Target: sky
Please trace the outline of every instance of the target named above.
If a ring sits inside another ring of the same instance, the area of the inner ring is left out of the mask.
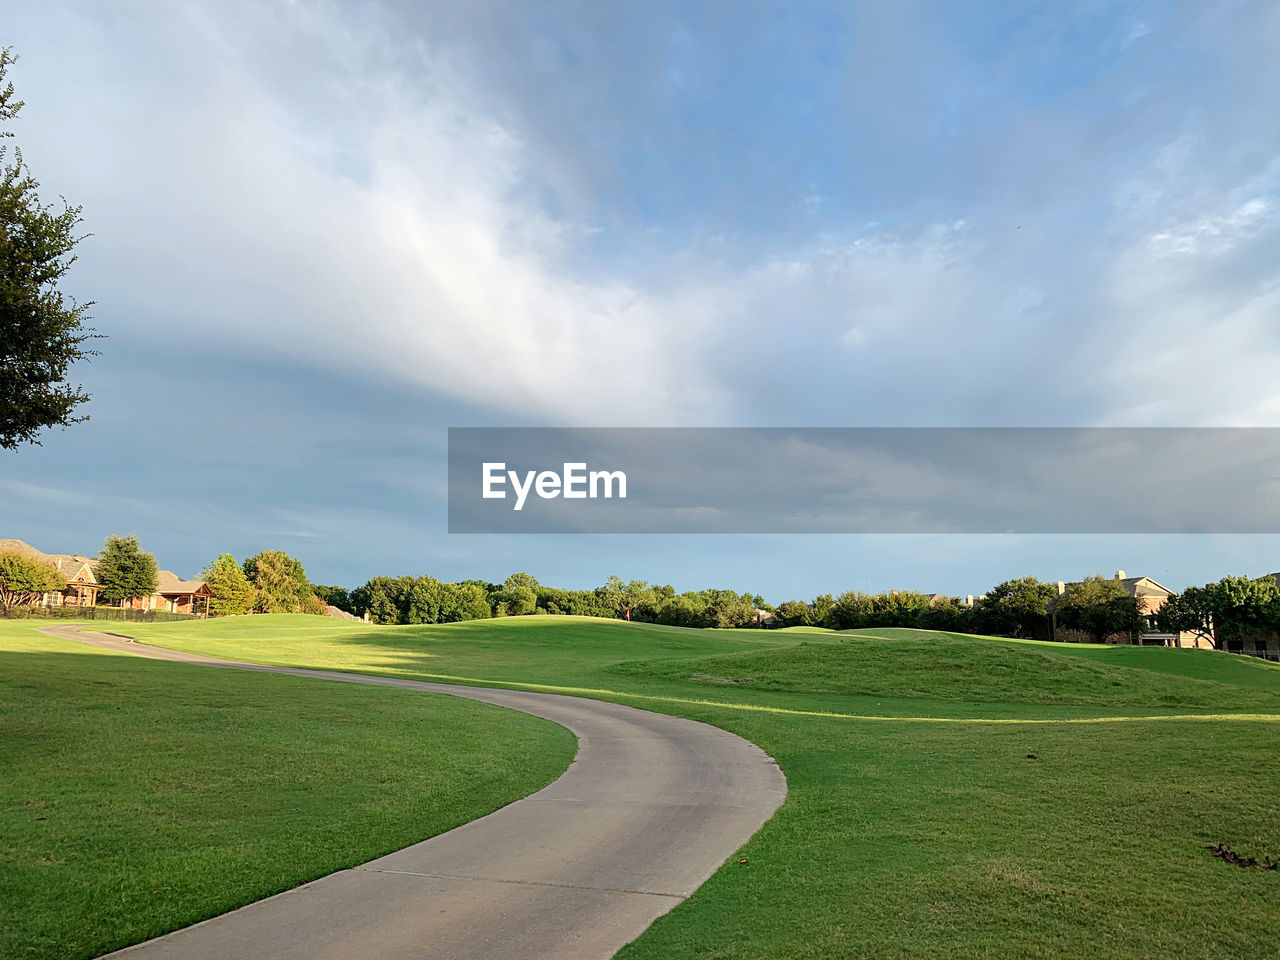
[[[1273,3],[557,3],[45,2],[8,10],[0,39],[22,58],[9,74],[27,107],[10,127],[45,196],[81,204],[87,234],[64,290],[89,301],[101,355],[72,373],[93,394],[87,422],[0,457],[0,532],[51,552],[94,553],[108,534],[135,533],[165,568],[193,577],[215,556],[281,548],[301,558],[313,582],[357,585],[376,573],[498,580],[519,569],[557,586],[594,587],[612,573],[690,589],[720,585],[780,600],[854,588],[977,594],[1006,577],[1030,574],[1052,581],[1123,569],[1172,586],[1280,569],[1280,536],[744,535],[448,535],[445,520],[448,426],[1280,426],[1280,57],[1280,7]]]

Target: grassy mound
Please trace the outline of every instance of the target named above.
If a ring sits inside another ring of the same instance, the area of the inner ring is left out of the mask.
[[[1237,685],[1203,677],[1175,674],[1064,653],[1060,648],[993,642],[987,639],[940,633],[908,638],[846,637],[837,642],[802,643],[797,646],[709,657],[631,661],[611,668],[621,674],[708,685],[732,685],[766,691],[992,703],[1060,704],[1280,710],[1280,671],[1271,690]],[[1201,653],[1199,661],[1218,659]],[[1152,650],[1147,653],[1178,653]]]

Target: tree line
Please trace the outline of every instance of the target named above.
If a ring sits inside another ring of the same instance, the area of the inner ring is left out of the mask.
[[[376,577],[349,592],[339,587],[316,588],[326,601],[361,618],[367,613],[372,622],[383,624],[443,623],[494,617],[536,615],[573,615],[641,621],[691,627],[743,627],[760,625],[759,612],[769,609],[760,596],[721,589],[710,589],[677,593],[674,587],[653,585],[641,580],[624,581],[613,575],[602,586],[590,590],[573,590],[542,585],[533,575],[519,571],[500,583],[475,580],[444,582],[429,576]]]
[[[1048,639],[1055,629],[1073,631],[1095,641],[1146,630],[1197,635],[1216,647],[1248,630],[1280,634],[1280,589],[1273,578],[1230,577],[1171,596],[1157,612],[1150,614],[1120,580],[1095,575],[1067,585],[1061,594],[1058,585],[1028,576],[1004,581],[973,601],[906,590],[866,593],[855,590],[769,605],[760,595],[723,589],[677,592],[674,588],[611,576],[604,585],[584,591],[546,586],[523,571],[498,584],[479,580],[444,582],[429,576],[374,577],[359,588],[315,587],[317,594],[330,604],[379,624],[443,623],[492,617],[536,615],[578,615],[691,627],[752,628],[812,626],[838,630],[883,627],[907,627],[986,635]]]
[[[499,584],[476,579],[450,583],[430,576],[376,576],[355,589],[310,583],[301,561],[281,550],[264,550],[240,562],[228,553],[218,556],[200,575],[210,589],[209,613],[216,616],[270,613],[327,614],[329,605],[379,624],[427,624],[526,615],[576,615],[690,627],[747,628],[812,626],[838,630],[884,627],[908,627],[977,634],[1047,639],[1055,626],[1099,641],[1144,630],[1191,634],[1216,647],[1243,636],[1280,635],[1280,588],[1273,577],[1230,577],[1173,595],[1154,613],[1147,612],[1122,581],[1095,575],[1064,587],[1028,576],[1004,581],[972,601],[902,590],[872,594],[855,590],[770,605],[758,594],[713,588],[678,593],[674,587],[612,576],[595,589],[566,589],[544,585],[528,572],[514,573]],[[155,556],[142,550],[137,538],[111,536],[93,562],[100,600],[115,606],[155,592],[158,585]],[[14,553],[0,553],[0,612],[38,602],[42,594],[65,587],[65,581],[52,565]]]

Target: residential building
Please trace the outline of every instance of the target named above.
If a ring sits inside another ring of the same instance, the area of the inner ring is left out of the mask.
[[[1213,645],[1202,637],[1188,632],[1175,634],[1157,631],[1153,626],[1135,632],[1114,634],[1105,639],[1107,643],[1203,648],[1209,649]],[[1175,592],[1149,577],[1127,577],[1124,570],[1117,570],[1115,577],[1138,602],[1139,612],[1145,616],[1154,615]],[[1069,630],[1058,625],[1055,613],[1056,601],[1050,601],[1050,639],[1069,642],[1093,642],[1094,638],[1079,631]],[[1057,587],[1059,596],[1064,595],[1068,589],[1076,584],[1059,581]]]
[[[97,582],[93,558],[75,554],[47,554],[21,540],[0,538],[0,552],[12,552],[40,561],[52,564],[66,581],[66,587],[44,594],[39,605],[47,607],[77,606],[84,607],[97,605],[101,584]],[[159,570],[157,590],[153,594],[127,601],[122,605],[131,609],[152,610],[201,615],[207,615],[210,591],[206,583],[200,580],[184,580],[169,570]]]
[[[21,540],[13,539],[0,539],[0,552],[13,553],[53,565],[66,582],[66,587],[46,594],[42,597],[41,605],[48,607],[73,606],[91,606],[97,603],[97,595],[100,585],[96,581],[91,558],[75,554],[46,554]]]

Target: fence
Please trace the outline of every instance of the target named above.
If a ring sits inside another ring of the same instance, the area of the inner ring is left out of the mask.
[[[22,619],[28,618],[76,620],[100,620],[134,622],[169,622],[202,619],[200,615],[175,613],[157,610],[140,610],[114,607],[92,606],[81,607],[73,606],[61,607],[38,607],[16,608],[9,612],[9,618]]]

